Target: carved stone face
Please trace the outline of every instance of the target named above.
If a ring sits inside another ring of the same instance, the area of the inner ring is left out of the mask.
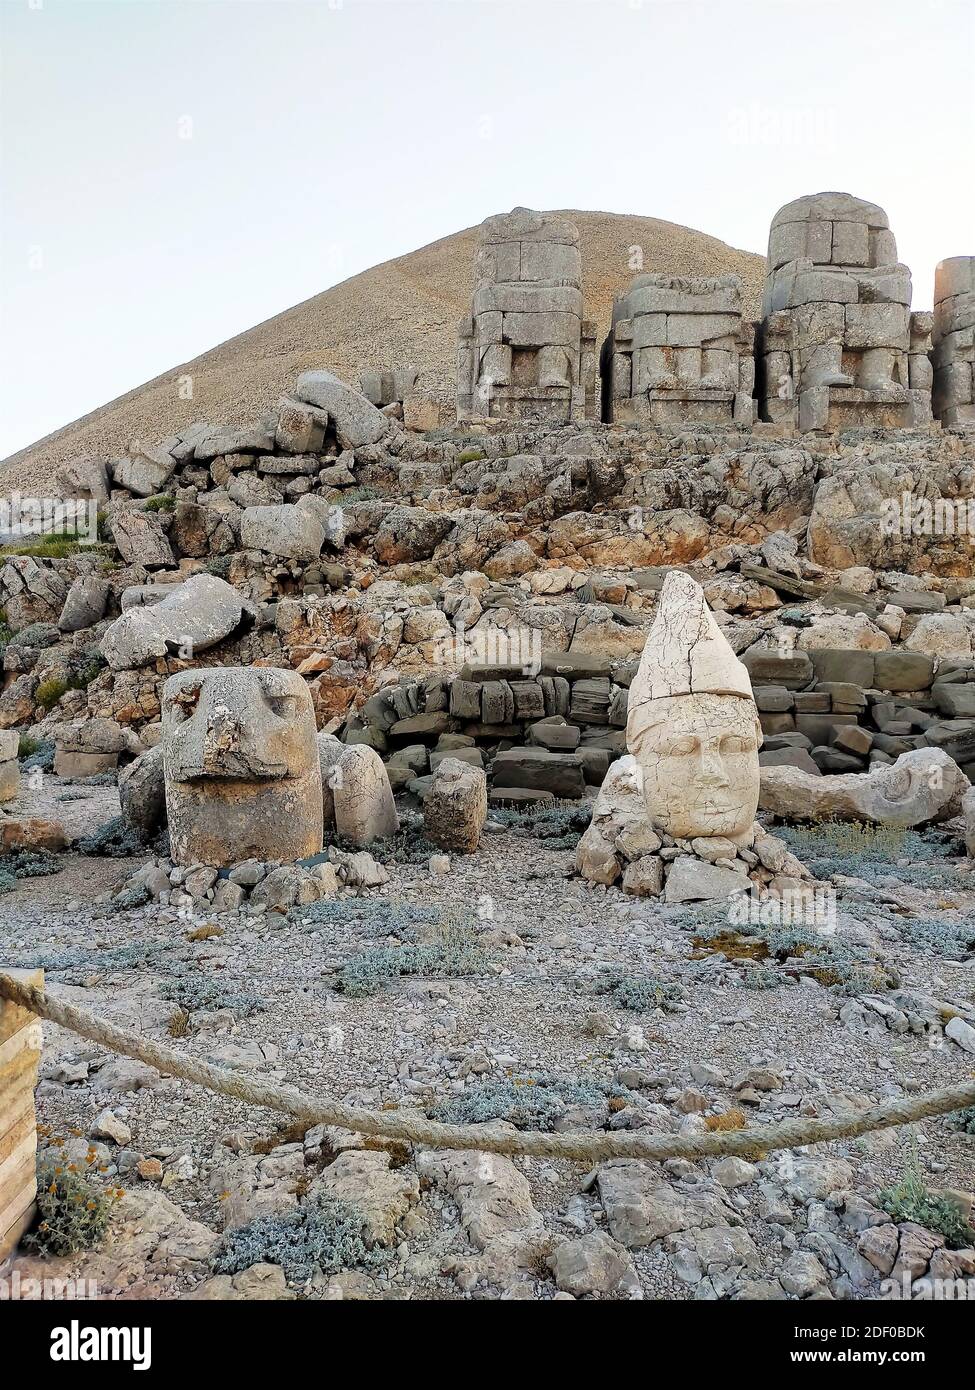
[[[313,707],[305,682],[293,671],[276,668],[216,668],[181,672],[166,681],[163,700],[163,721],[167,747],[167,763],[174,781],[187,781],[199,778],[264,780],[300,776],[312,767],[317,756]]]
[[[181,672],[167,680],[163,695],[163,751],[172,856],[177,863],[202,863],[221,867],[248,858],[289,861],[320,851],[323,838],[322,788],[313,705],[305,682],[294,672],[276,668],[209,668]]]
[[[732,695],[693,694],[655,699],[650,702],[630,744],[642,774],[643,795],[652,824],[676,838],[723,837],[738,843],[750,842],[759,796],[759,752],[760,734],[754,702]]]

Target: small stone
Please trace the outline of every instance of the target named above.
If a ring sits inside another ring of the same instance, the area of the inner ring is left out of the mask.
[[[892,1224],[870,1226],[863,1230],[857,1242],[858,1252],[885,1277],[889,1275],[897,1256],[899,1241],[898,1229]]]
[[[787,1292],[801,1298],[806,1298],[820,1290],[828,1287],[828,1278],[827,1273],[817,1256],[809,1251],[797,1250],[791,1254],[779,1274],[780,1283]]]
[[[130,1143],[132,1136],[130,1128],[109,1109],[105,1108],[98,1115],[92,1127],[91,1132],[92,1137],[98,1139],[110,1139],[118,1145],[126,1145]]]
[[[720,1186],[726,1189],[731,1189],[749,1184],[757,1180],[759,1173],[756,1166],[736,1156],[728,1156],[717,1161],[712,1167],[711,1172],[714,1179]]]
[[[558,1288],[577,1297],[593,1293],[611,1295],[627,1284],[639,1288],[639,1282],[632,1261],[624,1248],[603,1231],[593,1231],[578,1238],[565,1241],[548,1260]]]

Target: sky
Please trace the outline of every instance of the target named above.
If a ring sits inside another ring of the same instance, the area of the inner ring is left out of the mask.
[[[975,251],[975,3],[971,0],[178,0],[0,0],[0,457],[4,457],[154,376],[354,274],[517,205],[604,210],[665,218],[763,254],[773,212],[799,195],[828,189],[848,191],[884,206],[914,281],[914,306],[929,309],[937,260]]]

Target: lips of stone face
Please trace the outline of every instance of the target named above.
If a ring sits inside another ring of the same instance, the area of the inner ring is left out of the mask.
[[[302,777],[315,762],[315,727],[313,710],[304,681],[296,673],[275,668],[230,669],[217,668],[180,673],[165,684],[163,718],[168,777],[175,783],[206,778],[257,781]]]
[[[680,839],[721,836],[742,842],[750,837],[758,802],[759,776],[758,754],[759,738],[754,703],[732,695],[688,695],[651,701],[652,721],[645,724],[633,749],[641,770],[644,799],[653,825]]]

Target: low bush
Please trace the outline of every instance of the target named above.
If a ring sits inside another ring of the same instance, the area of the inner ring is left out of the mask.
[[[975,1137],[975,1106],[970,1106],[953,1116],[955,1127],[965,1134]]]
[[[489,1078],[468,1087],[462,1095],[440,1104],[431,1110],[430,1117],[441,1122],[470,1125],[504,1120],[520,1128],[552,1130],[569,1108],[580,1107],[589,1110],[605,1109],[612,1100],[634,1103],[639,1098],[623,1087],[589,1078],[563,1077],[547,1073],[529,1072],[517,1077]]]
[[[20,849],[0,859],[0,870],[18,879],[23,879],[58,874],[63,866],[56,856],[44,850],[30,849]]]
[[[95,974],[109,974],[157,965],[172,948],[169,942],[132,942],[122,945],[99,949],[87,947],[46,948],[38,947],[16,955],[13,964],[18,968],[31,970],[41,968],[50,972],[67,973],[76,978],[68,982],[81,982],[85,977]]]
[[[921,1175],[915,1146],[910,1154],[900,1181],[893,1187],[882,1191],[878,1198],[878,1206],[889,1214],[896,1223],[909,1222],[920,1225],[943,1236],[949,1248],[962,1249],[975,1243],[975,1233],[963,1216],[959,1207],[947,1198],[930,1191]]]
[[[46,712],[50,712],[58,703],[69,688],[67,680],[62,678],[52,678],[39,683],[35,691],[34,697],[37,704]]]
[[[89,835],[80,838],[74,842],[73,847],[79,853],[90,856],[113,858],[124,858],[144,852],[145,847],[139,834],[123,817],[119,816],[105,822]]]
[[[436,845],[426,838],[421,815],[406,812],[400,816],[400,829],[394,836],[374,841],[368,849],[376,860],[382,863],[417,864],[426,863],[430,856],[441,852]],[[328,839],[327,843],[344,852],[355,852],[359,846],[337,834],[332,834]]]
[[[415,941],[419,930],[428,926],[434,926],[443,920],[443,911],[436,907],[413,903],[400,899],[325,899],[317,902],[292,908],[288,915],[291,920],[301,920],[307,924],[330,926],[361,924],[361,930],[373,937],[393,936],[403,941]]]
[[[304,1284],[319,1272],[327,1274],[343,1269],[375,1267],[386,1262],[390,1256],[380,1248],[369,1250],[362,1239],[363,1216],[357,1205],[323,1194],[280,1213],[257,1217],[246,1225],[228,1233],[214,1263],[216,1273],[236,1274],[259,1262],[280,1265],[290,1283]]]
[[[595,994],[606,995],[617,1008],[640,1012],[647,1012],[659,1009],[670,1010],[683,996],[683,990],[679,985],[662,981],[653,976],[637,976],[617,971],[605,971],[596,983]]]
[[[850,822],[823,822],[812,826],[778,826],[776,833],[819,879],[826,879],[838,875],[874,882],[894,877],[917,888],[934,889],[959,886],[958,874],[948,858],[948,845],[929,833]]]
[[[902,937],[906,942],[925,952],[954,959],[964,959],[975,950],[975,921],[929,917],[916,917],[902,918],[898,917],[896,921]]]
[[[159,993],[162,998],[175,1004],[178,1008],[190,1014],[200,1011],[213,1012],[223,1009],[231,1010],[237,1017],[247,1018],[264,1009],[264,1002],[260,997],[217,982],[197,967],[177,962],[171,976],[160,985]]]
[[[23,770],[30,770],[36,767],[45,772],[52,772],[56,748],[53,741],[31,735],[25,734],[20,737],[18,755]]]
[[[553,849],[574,849],[591,821],[591,806],[553,806],[549,807],[532,807],[524,811],[508,808],[492,809],[490,818],[503,825],[511,834],[542,839],[548,842],[547,847]]]
[[[349,997],[360,998],[372,996],[401,976],[416,976],[458,978],[481,973],[490,966],[493,956],[478,943],[474,926],[460,919],[444,918],[427,932],[429,939],[421,943],[369,949],[354,957],[341,968],[336,981],[336,989]]]
[[[108,1229],[112,1212],[113,1200],[122,1194],[115,1188],[110,1195],[83,1175],[73,1163],[66,1164],[45,1161],[38,1165],[37,1222],[24,1239],[24,1245],[45,1256],[62,1257],[75,1254],[98,1245]],[[94,1153],[89,1151],[89,1163],[94,1162]]]

